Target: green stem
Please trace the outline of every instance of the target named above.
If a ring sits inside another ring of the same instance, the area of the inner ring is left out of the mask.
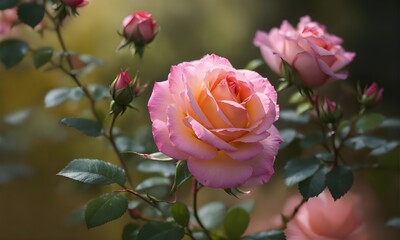
[[[213,240],[212,239],[209,232],[203,224],[198,214],[198,208],[197,204],[198,192],[200,189],[198,185],[198,183],[196,179],[194,179],[193,182],[193,208],[194,216],[199,225],[206,235],[209,240]]]
[[[304,198],[303,198],[300,203],[296,206],[291,215],[284,220],[286,221],[282,224],[284,224],[282,228],[283,230],[287,228],[287,223],[291,221],[296,215],[300,209],[304,204],[304,203],[308,201]]]

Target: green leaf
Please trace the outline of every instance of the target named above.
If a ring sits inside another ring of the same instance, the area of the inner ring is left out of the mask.
[[[140,228],[141,227],[133,223],[128,223],[124,226],[122,234],[122,240],[137,240],[138,238],[137,236]]]
[[[318,152],[314,154],[315,158],[317,158],[319,160],[323,161],[327,163],[333,162],[334,159],[333,158],[332,154],[328,152]]]
[[[353,174],[352,169],[346,166],[337,166],[331,170],[326,176],[326,184],[328,188],[331,193],[332,197],[336,200],[340,198],[346,193],[349,191],[353,183]]]
[[[4,65],[6,68],[10,68],[16,65],[23,60],[24,56],[25,56],[29,49],[29,47],[27,43],[23,41],[16,39],[9,39],[1,42],[0,43],[0,60]]]
[[[139,155],[135,153],[137,152],[141,152],[146,150],[144,146],[136,140],[128,137],[122,136],[118,136],[115,138],[115,142],[119,151],[124,154],[127,155],[135,155],[133,156]]]
[[[95,100],[98,101],[103,99],[110,98],[110,92],[109,87],[102,85],[94,84],[90,84],[88,87],[88,89],[92,95]]]
[[[82,133],[88,136],[95,137],[101,136],[103,132],[102,126],[96,121],[94,120],[79,118],[65,118],[60,121],[61,124],[74,128],[78,130]]]
[[[355,150],[357,150],[368,147],[369,148],[377,148],[383,146],[387,143],[386,140],[381,139],[379,138],[368,136],[359,136],[348,139],[345,143],[347,147],[348,146],[354,149]]]
[[[45,48],[41,48],[35,51],[34,50],[33,56],[34,64],[37,69],[44,65],[50,61],[53,55],[53,49],[49,47],[43,47]]]
[[[309,158],[311,159],[294,159],[287,162],[284,168],[285,172],[285,182],[287,186],[292,186],[302,181],[311,176],[319,169],[320,165],[319,161],[313,158]]]
[[[81,207],[81,208],[76,209],[72,212],[69,215],[66,220],[65,224],[70,227],[80,225],[85,223],[85,208]]]
[[[254,208],[255,200],[251,199],[246,201],[241,202],[238,204],[237,204],[230,208],[231,209],[236,208],[240,208],[244,210],[249,214],[251,214]]]
[[[307,111],[313,108],[313,105],[309,102],[306,102],[299,104],[296,109],[296,113],[299,115],[306,112]]]
[[[192,177],[192,176],[188,169],[186,161],[180,160],[182,161],[178,161],[176,167],[176,171],[173,185],[171,191],[176,191],[177,188],[182,184]]]
[[[226,233],[230,240],[231,239],[239,239],[242,234],[244,233],[248,226],[250,220],[250,216],[249,215],[246,211],[241,208],[234,208],[230,210],[229,210],[225,217],[224,222],[224,228]]]
[[[116,183],[123,187],[127,179],[126,178],[125,170],[111,163],[95,159],[75,159],[68,164],[64,169],[60,171],[57,175],[62,176],[78,181],[89,184],[106,185]]]
[[[326,177],[326,171],[322,166],[318,171],[308,178],[304,180],[299,183],[299,190],[302,196],[306,199],[317,196],[325,189],[326,185],[325,179]]]
[[[5,123],[12,125],[19,125],[23,124],[33,111],[33,109],[28,108],[26,109],[18,110],[18,111],[7,114],[3,119]]]
[[[201,220],[204,225],[207,229],[213,229],[218,227],[223,223],[225,212],[226,214],[226,209],[225,205],[221,202],[213,202],[207,204],[200,208],[198,213]]]
[[[371,156],[379,156],[387,153],[395,149],[400,145],[399,141],[393,141],[385,144],[372,150],[369,154]]]
[[[372,113],[364,115],[356,122],[356,129],[358,133],[364,133],[371,130],[375,129],[381,125],[385,118],[383,115],[376,113]]]
[[[148,222],[141,228],[138,235],[138,239],[143,240],[179,240],[183,239],[184,235],[184,229],[175,225],[171,223],[165,222]]]
[[[252,60],[246,65],[245,69],[252,70],[253,70],[259,67],[264,64],[264,61],[261,59],[254,59]]]
[[[297,91],[295,92],[291,95],[289,99],[289,103],[294,104],[299,103],[305,100],[305,97],[299,92]]]
[[[400,228],[400,217],[394,217],[390,219],[385,223],[387,224],[384,224],[388,227]]]
[[[90,228],[96,227],[116,219],[120,217],[125,213],[128,208],[128,200],[125,195],[116,193],[108,193],[100,196],[92,200],[87,204],[85,212],[85,219],[87,227]]]
[[[381,123],[380,127],[391,128],[400,128],[400,119],[394,118],[388,118],[390,119],[386,119]]]
[[[136,190],[139,191],[146,191],[152,188],[159,187],[167,187],[171,185],[171,181],[167,178],[163,177],[152,177],[147,179],[146,179],[137,185]]]
[[[310,117],[308,116],[310,115],[302,114],[300,115],[295,112],[297,111],[289,110],[282,110],[284,111],[280,111],[280,120],[287,121],[287,122],[300,123],[304,123],[302,124],[309,122]]]
[[[43,19],[45,14],[45,9],[40,5],[36,3],[22,3],[18,8],[18,9],[17,13],[20,21],[28,25],[33,28],[39,24]]]
[[[324,138],[322,134],[323,133],[318,132],[307,135],[304,139],[303,138],[300,142],[300,146],[305,149],[314,147],[317,145],[318,145],[323,142]]]
[[[69,100],[76,101],[80,100],[84,95],[84,94],[81,88],[77,87],[73,88],[58,88],[50,90],[46,95],[44,101],[46,109],[47,108],[49,108],[57,106]]]
[[[173,204],[171,211],[172,211],[172,215],[176,222],[182,226],[186,227],[187,226],[188,226],[190,218],[190,213],[186,205],[180,202],[177,202]]]
[[[3,10],[12,8],[16,6],[21,1],[19,0],[1,0],[0,3],[0,10]]]
[[[166,177],[169,177],[174,175],[175,173],[175,164],[173,164],[170,162],[151,161],[147,160],[142,162],[137,166],[137,170],[141,172],[148,173],[159,173]]]
[[[297,135],[297,131],[294,129],[282,129],[281,131],[280,129],[280,134],[283,140],[283,142],[280,147],[280,149],[284,149],[285,148],[295,139]]]
[[[251,235],[244,238],[241,239],[243,240],[286,240],[286,238],[284,234],[285,233],[280,230],[266,230],[268,231],[259,232]]]

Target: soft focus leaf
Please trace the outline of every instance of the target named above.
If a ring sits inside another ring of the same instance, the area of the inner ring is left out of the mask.
[[[81,208],[76,209],[72,212],[69,215],[66,220],[66,226],[75,226],[86,223],[85,222],[85,208],[81,207]]]
[[[296,184],[301,181],[302,181],[311,176],[319,169],[320,165],[319,161],[313,158],[309,159],[294,159],[287,162],[284,168],[285,172],[285,182],[287,186],[292,186]]]
[[[0,3],[0,10],[3,10],[15,7],[20,1],[21,0],[1,0]]]
[[[253,70],[259,67],[264,64],[264,61],[261,59],[253,59],[255,60],[251,60],[246,66],[245,69],[252,70]]]
[[[176,222],[182,226],[188,226],[190,218],[190,213],[186,205],[180,202],[177,202],[173,204],[171,211],[172,211],[172,215]]]
[[[85,212],[85,218],[86,224],[88,228],[92,228],[106,223],[110,221],[114,220],[122,216],[126,211],[128,207],[128,200],[125,195],[116,193],[108,193],[100,196],[92,200],[87,204]]]
[[[251,199],[250,200],[244,201],[231,207],[230,209],[236,208],[240,208],[244,210],[249,214],[251,214],[254,208],[255,200]]]
[[[28,109],[30,108],[26,109],[20,110],[19,111],[8,114],[4,117],[4,122],[11,125],[19,125],[25,122],[25,121],[29,116],[32,112],[32,109]]]
[[[298,103],[299,103],[305,100],[305,97],[299,92],[297,91],[295,92],[291,95],[289,99],[289,103],[293,104]]]
[[[358,136],[349,139],[345,142],[346,146],[348,146],[354,149],[355,150],[357,150],[368,147],[369,148],[377,148],[382,146],[386,144],[387,143],[386,140],[381,139],[379,138],[368,136]]]
[[[108,162],[103,161],[94,159],[75,159],[68,164],[64,169],[60,171],[57,175],[66,177],[78,181],[85,183],[91,184],[106,185],[116,183],[123,187],[126,181],[126,177],[125,170],[115,165]]]
[[[318,171],[308,178],[304,180],[299,183],[299,190],[302,196],[306,199],[317,196],[325,189],[326,185],[325,179],[326,177],[326,171],[325,169],[321,167]]]
[[[54,107],[59,105],[69,100],[77,101],[81,99],[84,95],[83,91],[78,87],[74,87],[76,88],[59,88],[53,89],[48,92],[45,97],[44,103],[46,108]]]
[[[95,100],[98,101],[103,99],[110,98],[110,91],[108,87],[103,85],[94,84],[90,84],[88,87],[88,89],[92,95]]]
[[[138,235],[138,239],[143,240],[179,240],[183,238],[184,236],[184,229],[175,225],[171,223],[165,222],[148,222],[141,228]]]
[[[45,14],[45,9],[40,5],[36,3],[30,2],[32,3],[24,3],[20,5],[19,5],[17,13],[20,21],[28,25],[33,28],[39,24],[43,19]]]
[[[307,135],[304,139],[303,138],[300,142],[300,146],[305,149],[315,147],[315,146],[320,144],[323,142],[324,138],[322,134],[323,133],[318,132]]]
[[[137,185],[136,190],[139,191],[146,191],[152,188],[157,187],[166,187],[171,186],[171,182],[168,178],[162,177],[152,177],[147,179],[146,179]]]
[[[141,172],[148,173],[159,173],[166,177],[173,176],[175,173],[175,164],[170,163],[170,162],[150,161],[143,161],[137,166],[137,170]]]
[[[177,188],[182,184],[192,177],[192,176],[188,169],[186,160],[185,162],[182,160],[177,162],[175,176],[173,186],[171,191],[176,191]]]
[[[115,142],[119,151],[125,154],[133,154],[130,152],[135,152],[134,155],[139,155],[135,153],[138,152],[145,151],[145,147],[137,141],[136,141],[133,139],[123,136],[119,136],[115,138]]]
[[[285,148],[295,139],[297,135],[297,131],[294,129],[282,129],[281,131],[280,129],[280,134],[283,140],[283,143],[281,144],[280,149],[284,149]]]
[[[138,238],[137,236],[140,228],[141,227],[133,223],[129,223],[124,226],[122,234],[122,240],[137,240]]]
[[[0,167],[0,184],[8,183],[18,178],[29,177],[33,175],[33,169],[29,166],[25,164],[19,163],[16,163],[12,164],[1,164]]]
[[[398,128],[399,130],[400,126],[400,119],[394,118],[388,118],[390,119],[386,119],[381,123],[380,127],[394,128]]]
[[[364,115],[356,122],[356,129],[358,133],[363,133],[374,129],[380,126],[384,120],[386,118],[382,115],[377,113],[372,113]]]
[[[306,123],[308,122],[310,118],[309,116],[305,114],[300,114],[302,115],[297,114],[296,111],[292,110],[284,110],[280,111],[280,120],[287,121],[287,122],[302,123]]]
[[[394,217],[390,219],[385,223],[387,224],[384,224],[388,227],[400,228],[400,217]]]
[[[284,234],[281,230],[266,230],[268,231],[259,232],[245,237],[241,239],[243,240],[286,240],[286,238]]]
[[[318,152],[313,156],[319,160],[329,163],[329,162],[333,162],[333,157],[331,153],[327,152]]]
[[[89,119],[77,118],[65,118],[60,121],[61,125],[62,124],[76,129],[88,136],[95,137],[101,136],[102,134],[102,127],[97,121]]]
[[[326,184],[328,188],[331,193],[332,197],[336,200],[342,197],[343,195],[349,191],[353,183],[353,173],[351,169],[351,168],[344,166],[337,166],[331,170],[326,176]]]
[[[35,51],[34,50],[33,56],[34,64],[36,68],[39,68],[44,65],[50,61],[53,55],[53,49],[49,47],[43,47],[45,48],[41,48]]]
[[[387,143],[372,150],[369,154],[371,156],[379,156],[387,153],[397,148],[400,144],[400,142],[398,141],[392,141]]]
[[[213,202],[207,204],[200,208],[198,213],[201,220],[204,225],[207,229],[213,229],[218,227],[223,223],[225,212],[226,214],[226,209],[225,205],[221,202]]]
[[[306,102],[299,104],[296,109],[296,113],[299,115],[304,113],[309,110],[313,108],[313,105],[309,102]]]
[[[6,68],[10,68],[16,65],[23,60],[24,56],[25,56],[29,49],[29,47],[27,43],[23,41],[16,39],[9,39],[1,42],[0,43],[0,60],[4,65]]]
[[[244,233],[248,226],[250,220],[250,216],[249,215],[244,209],[240,208],[234,208],[230,210],[229,210],[225,217],[224,222],[224,226],[225,232],[229,238],[230,239],[239,239],[242,234]]]

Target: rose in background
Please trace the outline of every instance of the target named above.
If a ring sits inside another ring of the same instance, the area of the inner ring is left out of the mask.
[[[290,23],[284,20],[280,28],[274,28],[268,33],[261,31],[257,31],[254,40],[255,46],[259,47],[264,59],[271,69],[282,76],[284,75],[282,68],[282,59],[289,65],[295,69],[302,81],[302,85],[312,88],[318,87],[324,84],[330,79],[337,79],[342,80],[347,78],[347,73],[337,73],[354,59],[355,54],[351,52],[347,52],[341,47],[342,39],[334,35],[327,33],[325,26],[311,20],[309,16],[301,17],[296,29]]]
[[[135,48],[135,53],[137,53],[141,56],[143,55],[144,47],[153,41],[157,33],[157,24],[155,20],[153,20],[152,16],[149,12],[143,11],[134,12],[123,20],[123,34],[124,40],[121,44],[120,49],[130,44],[133,44]]]
[[[88,3],[88,1],[82,0],[62,0],[62,2],[66,5],[76,8],[78,8],[86,6]]]
[[[187,160],[188,169],[199,182],[206,186],[214,188],[234,188],[244,185],[249,186],[262,184],[268,181],[274,172],[273,164],[282,139],[273,124],[278,118],[279,109],[277,102],[277,93],[267,79],[252,71],[234,69],[227,59],[214,55],[208,55],[197,61],[185,62],[172,67],[167,81],[156,83],[148,104],[153,130],[154,140],[160,151],[176,159]]]
[[[335,201],[327,190],[325,190],[317,197],[312,198],[303,204],[293,219],[289,222],[285,231],[285,234],[288,240],[306,240],[310,239],[331,240],[337,239],[346,240],[364,240],[371,239],[367,226],[367,221],[364,208],[365,204],[362,204],[360,196],[350,192],[341,198]],[[284,212],[292,212],[294,207],[301,201],[300,197],[294,197],[288,201]]]
[[[365,108],[371,108],[375,106],[380,104],[382,100],[382,97],[384,89],[383,88],[379,88],[376,82],[373,82],[370,86],[366,86],[363,92],[361,94],[361,90],[359,90],[359,96],[360,94],[359,101]]]
[[[18,19],[17,13],[17,9],[15,8],[11,8],[13,9],[9,9],[1,11],[0,12],[0,40],[4,38],[7,38],[13,36],[15,31],[13,31],[12,27],[16,22]]]

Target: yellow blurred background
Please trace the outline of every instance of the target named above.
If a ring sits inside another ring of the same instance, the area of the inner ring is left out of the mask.
[[[132,138],[138,133],[149,136],[149,121],[146,105],[153,82],[166,80],[171,65],[198,59],[207,53],[214,53],[229,59],[236,68],[243,68],[250,60],[261,57],[258,49],[253,46],[252,40],[257,29],[269,31],[272,27],[278,27],[283,19],[288,19],[294,26],[302,15],[308,15],[327,26],[328,31],[342,37],[345,49],[358,53],[350,67],[352,77],[340,86],[334,83],[330,89],[324,89],[337,101],[348,104],[349,110],[354,109],[355,100],[345,96],[355,94],[351,87],[358,81],[363,85],[376,81],[385,88],[384,103],[378,110],[390,116],[400,116],[398,108],[399,70],[399,1],[349,1],[341,0],[329,1],[309,0],[305,1],[241,0],[135,0],[101,1],[89,0],[89,5],[79,10],[80,15],[66,21],[63,31],[68,48],[77,53],[85,53],[103,60],[104,64],[81,78],[84,84],[95,83],[109,85],[120,69],[129,69],[132,74],[137,71],[142,82],[150,82],[150,88],[136,102],[140,112],[128,111],[117,125],[123,134]],[[86,99],[79,102],[68,102],[54,108],[45,108],[43,101],[46,92],[57,87],[74,87],[73,82],[58,71],[45,72],[43,68],[35,71],[31,56],[27,56],[21,64],[9,70],[0,65],[0,239],[99,239],[120,239],[121,232],[127,217],[98,228],[87,230],[85,226],[68,224],[68,216],[77,208],[82,206],[93,197],[111,188],[99,188],[81,185],[56,175],[70,160],[77,158],[97,158],[117,163],[114,154],[107,142],[100,138],[90,138],[58,124],[61,118],[79,116],[91,117]],[[146,49],[144,57],[141,61],[126,51],[116,51],[121,39],[118,35],[123,18],[136,10],[146,10],[152,13],[160,27],[160,31],[154,42]],[[257,210],[253,217],[249,231],[257,231],[270,227],[269,219],[279,214],[285,199],[298,189],[286,189],[281,172],[284,155],[277,160],[277,173],[269,184],[255,189],[248,198],[255,198]],[[371,210],[380,225],[387,218],[400,215],[399,203],[400,197],[400,176],[389,178],[389,183],[376,179],[374,187],[369,187],[371,178],[365,173],[360,173],[356,181],[356,188],[370,196]],[[22,38],[30,42],[33,48],[48,46],[59,49],[52,32],[46,32],[42,37],[25,26],[18,26],[23,29]],[[219,200],[232,204],[239,201],[218,190],[208,190],[201,193],[201,203]],[[278,78],[265,65],[257,69],[275,85]],[[396,239],[398,232],[377,227],[383,239]],[[107,120],[108,104],[104,101],[97,106]],[[19,112],[20,122],[7,121],[11,113]],[[287,96],[283,94],[280,98],[281,109],[287,107]],[[143,142],[147,150],[155,150],[152,141]],[[190,190],[187,186],[181,192],[182,198],[188,200],[184,192]]]

